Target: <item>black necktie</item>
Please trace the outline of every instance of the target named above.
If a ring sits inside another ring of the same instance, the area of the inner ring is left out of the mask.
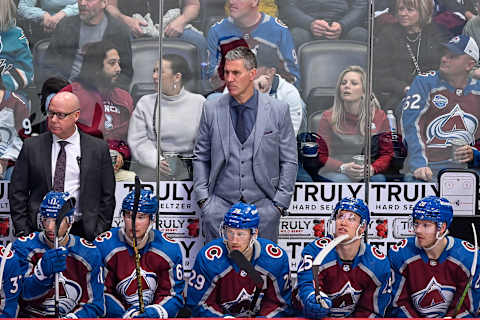
[[[246,140],[248,138],[248,134],[245,121],[244,116],[246,110],[246,106],[242,105],[237,105],[236,107],[237,117],[236,126],[235,130],[238,138],[241,143],[243,144]]]
[[[64,190],[65,175],[66,167],[66,157],[65,146],[70,142],[64,141],[58,141],[60,148],[61,148],[57,158],[55,169],[53,188],[55,192],[63,192]]]

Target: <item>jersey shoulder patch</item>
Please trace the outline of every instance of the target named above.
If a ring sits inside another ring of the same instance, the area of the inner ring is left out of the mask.
[[[166,241],[172,243],[176,244],[177,242],[177,241],[171,238],[166,234],[165,233],[161,233],[162,238]]]
[[[103,242],[112,238],[112,232],[110,231],[105,231],[96,237],[95,240],[97,242]]]
[[[30,240],[32,240],[36,237],[36,233],[34,232],[26,236],[22,236],[17,238],[18,240],[22,242],[26,242]]]
[[[327,237],[323,237],[314,241],[315,246],[316,246],[321,249],[325,248],[325,247],[333,240]]]
[[[83,238],[80,238],[80,243],[84,246],[88,248],[96,248],[96,246],[91,242]]]
[[[372,255],[376,258],[380,260],[385,260],[386,256],[384,253],[380,251],[377,247],[372,245],[370,248]]]
[[[283,21],[276,17],[275,16],[274,22],[275,20],[275,23],[284,28],[288,29],[288,27]]]
[[[279,247],[273,244],[270,243],[266,245],[265,250],[268,256],[269,256],[276,259],[282,257],[283,253],[283,250]]]
[[[223,248],[217,245],[212,245],[206,249],[204,254],[206,258],[210,261],[214,261],[215,259],[219,259],[221,258],[223,254]]]
[[[475,246],[469,242],[467,241],[462,240],[461,243],[462,247],[466,249],[466,250],[470,252],[475,253]]]
[[[0,258],[4,258],[5,256],[6,247],[5,247],[2,245],[0,245]],[[10,259],[14,257],[14,250],[11,248],[6,256],[6,259]]]

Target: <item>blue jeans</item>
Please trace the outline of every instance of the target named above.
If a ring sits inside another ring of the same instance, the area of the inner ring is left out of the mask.
[[[179,38],[180,39],[191,43],[195,45],[198,49],[199,56],[200,58],[200,62],[208,62],[207,59],[207,44],[206,40],[202,34],[198,32],[191,29],[185,29],[183,33]]]

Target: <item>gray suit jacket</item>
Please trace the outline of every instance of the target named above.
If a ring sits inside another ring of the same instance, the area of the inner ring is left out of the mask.
[[[281,101],[272,98],[265,94],[259,93],[258,109],[255,127],[253,163],[254,178],[257,184],[271,200],[288,209],[294,189],[297,170],[297,152],[296,139],[290,116],[288,105]],[[229,160],[230,129],[232,130],[229,108],[230,94],[225,94],[217,99],[209,100],[205,102],[194,150],[194,190],[197,200],[208,198],[213,192],[218,175]]]

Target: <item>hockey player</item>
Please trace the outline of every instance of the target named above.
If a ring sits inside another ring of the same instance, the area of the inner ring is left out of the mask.
[[[187,305],[192,311],[192,317],[280,317],[288,314],[291,297],[290,271],[288,257],[285,251],[269,240],[257,237],[259,221],[259,216],[256,206],[240,202],[233,205],[225,215],[223,223],[220,230],[223,238],[216,239],[205,245],[198,254],[188,283],[187,298]],[[243,255],[245,263],[259,273],[264,283],[256,287],[248,271],[239,267],[230,256],[232,250],[238,250]]]
[[[19,310],[18,303],[18,298],[23,286],[23,279],[25,268],[22,268],[20,261],[18,257],[11,248],[11,243],[5,247],[0,245],[0,259],[1,263],[0,268],[0,282],[1,286],[0,293],[0,318],[16,318]]]
[[[86,240],[68,233],[73,223],[74,208],[70,209],[66,216],[61,223],[58,232],[58,248],[54,249],[56,219],[64,204],[70,201],[68,193],[50,191],[43,199],[40,206],[39,223],[43,231],[33,233],[17,239],[13,246],[21,261],[27,264],[27,269],[20,301],[21,317],[55,317],[55,274],[59,273],[59,316],[66,318],[92,318],[104,316],[104,309],[103,278],[102,279],[100,254],[94,245]]]
[[[139,261],[142,278],[142,292],[144,307],[144,313],[139,312],[139,297],[135,255],[133,245],[132,213],[134,205],[134,189],[125,197],[122,204],[122,212],[125,226],[115,228],[100,235],[96,238],[95,242],[101,253],[105,272],[105,286],[106,316],[112,318],[167,318],[176,316],[180,308],[184,306],[184,300],[182,294],[185,288],[185,283],[183,279],[183,266],[181,249],[177,243],[159,231],[152,229],[155,215],[158,210],[158,200],[152,192],[141,188],[135,224],[137,246],[140,256]]]
[[[306,246],[302,253],[302,258],[298,267],[298,292],[295,296],[295,300],[299,300],[305,316],[310,318],[331,317],[383,317],[387,306],[390,301],[390,292],[389,279],[391,274],[389,260],[377,248],[365,243],[362,238],[367,229],[370,220],[369,209],[362,200],[348,197],[338,202],[335,208],[330,222],[334,222],[335,237],[348,234],[348,237],[327,254],[320,266],[316,281],[320,291],[316,296],[312,268],[312,262],[317,256],[332,240],[326,237],[317,239]]]
[[[408,157],[407,161],[410,172],[405,177],[407,181],[434,181],[440,169],[451,167],[464,167],[468,164],[475,166],[480,166],[480,161],[473,162],[475,150],[480,148],[480,130],[478,130],[478,120],[480,116],[480,94],[480,85],[479,81],[470,77],[470,72],[479,60],[479,49],[474,39],[464,35],[454,36],[445,46],[446,48],[442,57],[439,70],[417,75],[402,101],[403,114],[402,115],[403,131],[408,148]],[[460,146],[454,153],[450,150],[455,141]],[[478,159],[480,160],[480,155],[477,150]]]
[[[417,202],[412,212],[412,220],[415,238],[404,239],[390,249],[389,256],[394,274],[394,278],[392,294],[392,315],[396,317],[434,317],[441,318],[454,316],[455,309],[468,282],[474,255],[474,246],[467,242],[447,235],[453,216],[453,209],[447,199],[434,196],[429,196]],[[472,285],[464,301],[457,317],[471,317],[479,314],[480,294],[479,265],[477,265],[477,272],[473,279]]]

